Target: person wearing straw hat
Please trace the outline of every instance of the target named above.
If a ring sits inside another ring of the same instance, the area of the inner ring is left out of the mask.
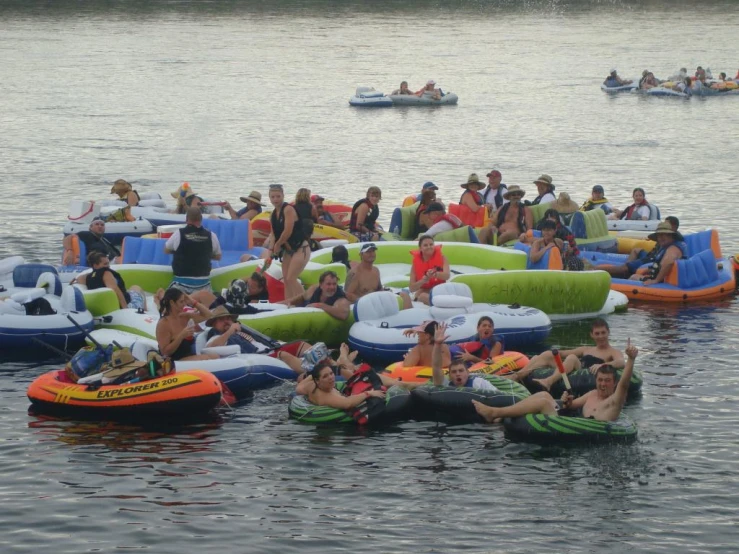
[[[262,195],[257,191],[251,191],[248,196],[241,196],[240,200],[247,205],[235,212],[230,203],[226,202],[223,207],[227,210],[233,220],[241,219],[252,220],[254,217],[262,212],[262,207],[266,205],[262,203]]]
[[[573,214],[578,211],[579,207],[573,200],[572,202],[570,195],[566,192],[561,192],[556,201],[551,204],[551,208],[557,211],[563,224],[569,224]]]
[[[480,193],[480,190],[484,188],[485,185],[479,179],[476,173],[473,173],[469,175],[467,182],[460,185],[466,191],[460,196],[459,204],[467,207],[472,212],[476,214],[480,209],[484,209],[484,201],[483,197]]]
[[[552,202],[556,200],[554,193],[555,187],[553,183],[552,177],[546,174],[542,174],[539,178],[534,181],[534,183],[537,187],[538,195],[530,204],[534,205],[542,204]]]
[[[116,194],[120,200],[127,203],[131,207],[137,206],[140,200],[140,196],[137,191],[133,189],[132,185],[123,179],[117,179],[114,183],[111,189],[111,194]]]
[[[196,194],[188,182],[184,182],[177,190],[171,193],[171,196],[176,199],[177,203],[174,212],[178,214],[186,214],[188,207],[196,207],[202,211],[202,198],[197,195]]]
[[[505,200],[509,200],[496,212],[496,218],[490,222],[489,226],[482,229],[479,234],[479,241],[486,244],[501,244],[516,239],[534,226],[532,210],[521,202],[526,192],[516,185],[511,185],[504,195]]]
[[[644,285],[662,283],[677,260],[686,258],[686,246],[682,235],[668,222],[664,221],[659,223],[655,231],[647,237],[657,243],[657,248],[645,257],[638,258],[617,266],[601,266],[597,267],[606,271],[612,276],[642,281]],[[637,270],[646,264],[650,264],[646,273],[637,273]]]

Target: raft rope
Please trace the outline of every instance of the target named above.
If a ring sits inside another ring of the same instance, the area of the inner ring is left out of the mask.
[[[82,219],[92,212],[94,208],[95,202],[91,200],[90,204],[90,208],[88,210],[78,217],[72,217],[68,215],[68,220],[75,221]]]

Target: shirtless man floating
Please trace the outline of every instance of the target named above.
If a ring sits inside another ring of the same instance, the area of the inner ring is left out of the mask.
[[[479,235],[480,242],[486,244],[501,244],[517,238],[528,229],[533,229],[533,215],[530,208],[522,204],[521,200],[526,193],[517,186],[513,184],[503,196],[508,201],[496,212],[489,225],[480,230]]]
[[[618,384],[615,383],[615,369],[605,364],[598,369],[596,375],[596,388],[575,400],[567,391],[562,396],[562,409],[569,411],[575,410],[580,411],[583,417],[603,421],[615,421],[619,416],[626,399],[635,359],[639,350],[628,341],[626,351],[628,359]],[[492,408],[473,400],[474,407],[480,415],[488,422],[494,422],[506,417],[517,417],[531,414],[558,415],[559,406],[548,392],[539,392],[510,407],[502,408]]]
[[[376,257],[377,247],[374,243],[364,243],[360,250],[360,263],[351,269],[347,275],[344,287],[344,291],[349,302],[354,303],[364,296],[373,292],[384,290],[381,280],[380,272],[374,265]],[[407,293],[401,292],[400,295],[403,299],[403,309],[407,309],[412,307],[412,301],[410,297]]]
[[[622,353],[610,345],[609,340],[610,331],[607,322],[602,319],[598,318],[592,321],[590,335],[595,343],[594,347],[585,346],[570,350],[559,351],[564,359],[564,366],[566,374],[581,368],[589,368],[592,373],[596,373],[601,367],[608,366],[614,369],[624,368],[624,359]],[[549,367],[555,367],[556,363],[551,351],[547,351],[532,358],[526,366],[516,373],[516,379],[522,382],[534,369]],[[556,370],[552,375],[544,379],[532,380],[546,390],[550,390],[552,385],[561,379],[561,374]]]

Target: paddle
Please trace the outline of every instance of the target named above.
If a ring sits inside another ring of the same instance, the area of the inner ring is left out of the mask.
[[[554,357],[557,368],[561,375],[567,392],[572,396],[572,390],[570,382],[566,372],[558,349],[552,349],[552,353]]]
[[[59,356],[64,357],[68,362],[73,356],[62,350],[57,348],[54,346],[36,337],[32,337],[32,341],[33,341],[42,345]]]
[[[83,336],[91,342],[96,348],[102,352],[106,352],[105,348],[92,337],[90,333],[79,324],[69,313],[67,316],[68,320],[73,323],[74,326],[83,333]],[[120,349],[123,347],[115,341],[111,341],[113,345]]]

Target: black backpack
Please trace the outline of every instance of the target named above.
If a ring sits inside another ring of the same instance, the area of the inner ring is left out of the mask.
[[[57,313],[51,306],[48,300],[42,297],[33,300],[29,302],[23,304],[26,311],[26,315],[32,316],[47,315],[52,315]]]

